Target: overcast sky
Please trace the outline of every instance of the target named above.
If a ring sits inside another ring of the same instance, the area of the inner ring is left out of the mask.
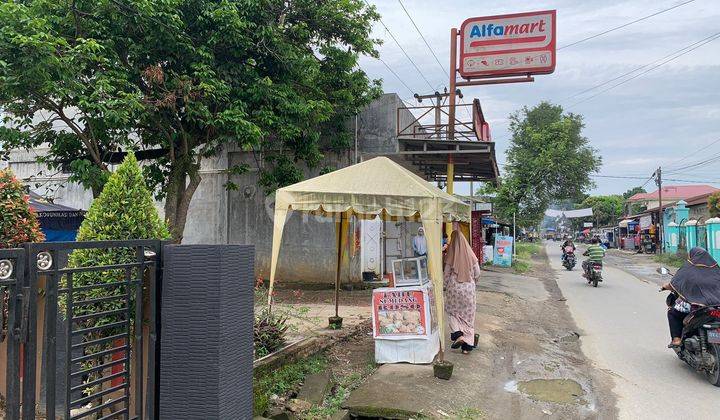
[[[720,138],[720,38],[702,46],[646,74],[579,104],[573,104],[625,80],[621,79],[579,96],[569,97],[641,66],[651,63],[720,31],[720,0],[697,0],[670,11],[596,38],[559,51],[555,74],[536,76],[534,83],[464,88],[465,99],[479,98],[497,145],[497,158],[502,164],[509,138],[507,115],[525,105],[532,106],[543,100],[562,104],[570,111],[584,115],[586,126],[584,133],[603,158],[602,175],[649,176],[660,165],[669,169],[694,163],[720,153],[720,142],[683,160],[686,155]],[[449,31],[469,17],[550,9],[557,9],[559,47],[678,4],[687,0],[620,1],[612,0],[504,1],[402,0],[404,4],[444,66],[449,60]],[[379,49],[382,59],[396,71],[413,91],[409,91],[380,61],[364,57],[360,63],[372,78],[382,78],[385,92],[397,92],[401,98],[411,101],[413,92],[429,93],[430,89],[379,22],[373,35],[386,41]],[[447,86],[448,79],[425,45],[397,0],[370,1],[377,6],[384,22],[433,86]],[[666,173],[665,178],[705,181],[720,187],[720,161],[693,171],[685,170],[674,174]],[[594,194],[621,193],[644,182],[640,180],[598,178]],[[458,192],[468,193],[468,186],[462,186]]]

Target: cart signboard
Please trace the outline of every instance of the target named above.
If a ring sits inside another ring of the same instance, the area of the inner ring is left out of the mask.
[[[556,10],[542,11],[471,18],[464,21],[460,29],[460,57],[459,74],[465,78],[473,78],[515,76],[537,74],[548,74],[554,72],[556,61]]]
[[[494,252],[493,265],[506,267],[510,267],[512,265],[513,243],[513,236],[503,236],[499,235],[495,237],[495,243]]]
[[[428,338],[431,333],[430,296],[428,287],[403,287],[401,288],[384,288],[374,289],[372,299],[373,333],[374,339],[391,339],[395,340],[408,339]]]

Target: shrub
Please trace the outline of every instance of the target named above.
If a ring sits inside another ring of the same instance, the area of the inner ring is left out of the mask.
[[[281,348],[285,343],[285,335],[289,327],[287,321],[287,317],[270,311],[267,308],[255,314],[254,325],[254,348],[255,358],[261,358]]]
[[[28,196],[23,185],[13,174],[10,169],[0,170],[0,248],[12,248],[17,247],[26,242],[42,242],[45,238],[41,230],[36,214],[30,207],[28,203]]]
[[[141,170],[134,155],[131,152],[113,174],[111,174],[100,195],[93,202],[85,217],[77,236],[77,241],[108,240],[166,239],[170,236],[167,226],[157,213],[150,191],[146,187]],[[77,249],[69,255],[68,267],[86,267],[130,263],[136,261],[135,248],[113,248],[111,249]],[[73,277],[73,287],[97,284],[105,284],[124,281],[126,273],[124,268],[104,271],[77,272]],[[73,315],[76,316],[123,309],[127,301],[123,298],[73,306]],[[74,300],[84,300],[126,294],[125,285],[72,292]],[[78,324],[78,328],[90,328],[126,320],[123,314],[111,314],[106,316],[90,318]],[[116,335],[125,330],[120,327],[99,330],[83,336],[85,341]],[[94,352],[113,347],[113,343],[108,343],[102,347],[96,346],[85,349]],[[59,301],[63,309],[66,302],[66,295],[62,294]],[[131,270],[132,279],[137,279],[138,275],[137,270]],[[103,362],[92,359],[86,367]],[[132,300],[128,303],[132,312],[136,303]],[[66,285],[68,279],[63,279],[62,284]],[[131,326],[135,319],[130,319]]]
[[[35,213],[28,204],[28,196],[22,183],[18,181],[10,169],[0,170],[0,248],[15,248],[26,242],[41,242],[45,240]],[[8,312],[8,292],[0,288],[0,303],[2,307],[2,321],[0,321],[0,329],[5,330],[7,326]]]

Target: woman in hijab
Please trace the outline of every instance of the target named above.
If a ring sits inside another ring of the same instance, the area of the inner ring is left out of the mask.
[[[475,283],[480,277],[480,269],[478,261],[467,240],[459,231],[453,231],[444,261],[445,310],[448,316],[451,334],[452,348],[456,349],[461,347],[464,354],[468,354],[474,347],[474,325],[476,309],[476,288]]]
[[[412,245],[415,257],[425,256],[427,253],[427,247],[426,238],[424,234],[424,228],[419,226],[417,235],[413,239]]]
[[[713,306],[720,305],[720,269],[717,263],[704,248],[695,247],[690,250],[687,260],[674,276],[670,283],[663,285],[662,290],[671,290],[677,297],[673,302],[669,302],[668,319],[672,341],[667,347],[676,347],[680,345],[684,319],[691,311],[703,306]]]

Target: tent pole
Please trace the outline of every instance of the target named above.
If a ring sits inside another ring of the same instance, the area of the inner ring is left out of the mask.
[[[335,317],[339,317],[339,299],[340,277],[341,271],[342,249],[342,237],[343,223],[344,213],[340,213],[340,221],[336,224],[337,236],[337,259],[336,268],[335,291]]]

